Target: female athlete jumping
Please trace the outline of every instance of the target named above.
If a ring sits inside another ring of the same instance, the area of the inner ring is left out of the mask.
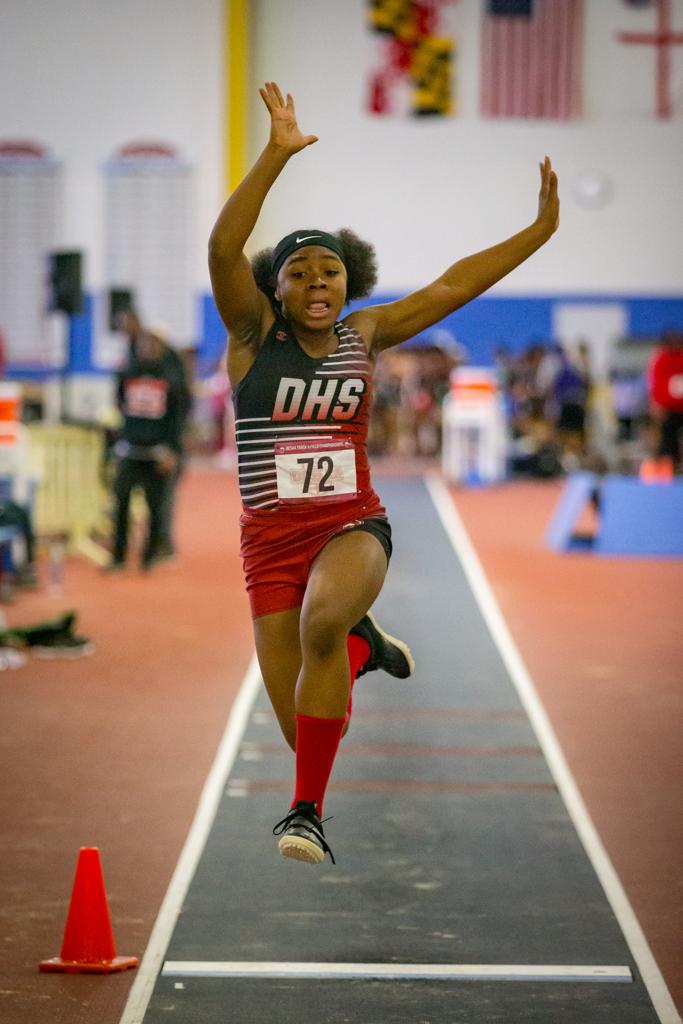
[[[339,743],[350,719],[350,690],[357,675],[380,667],[398,677],[408,677],[414,667],[408,646],[385,633],[368,612],[383,586],[391,551],[391,532],[384,509],[371,485],[366,447],[373,361],[381,351],[409,339],[467,303],[510,272],[548,240],[558,226],[557,179],[547,156],[542,164],[538,214],[532,224],[504,242],[455,263],[431,284],[397,301],[340,316],[347,301],[369,294],[377,279],[373,248],[345,228],[333,234],[312,227],[295,231],[250,263],[243,252],[268,192],[291,157],[318,140],[299,129],[292,97],[270,81],[259,91],[271,117],[270,139],[258,160],[222,209],[210,237],[209,262],[214,297],[229,334],[228,370],[234,392],[240,490],[243,504],[241,548],[253,617],[257,656],[267,691],[286,740],[296,753],[296,784],[291,810],[275,828],[283,856],[318,864],[330,850],[321,825],[323,799]]]

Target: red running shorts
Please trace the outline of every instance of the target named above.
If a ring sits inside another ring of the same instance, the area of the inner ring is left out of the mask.
[[[358,530],[370,531],[380,541],[389,559],[391,555],[391,530],[384,509],[374,494],[375,500],[346,510],[335,508],[297,511],[265,510],[246,513],[241,516],[241,551],[248,594],[253,618],[301,606],[312,563],[325,545],[338,534]]]

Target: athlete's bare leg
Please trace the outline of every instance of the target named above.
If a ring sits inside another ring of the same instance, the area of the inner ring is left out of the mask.
[[[371,535],[362,531],[355,532],[336,537],[328,543],[313,564],[305,597],[303,609],[295,608],[258,617],[253,623],[257,657],[266,688],[285,740],[292,750],[296,749],[296,712],[317,717],[342,717],[348,705],[350,682],[347,643],[348,633],[367,611],[381,589],[387,569],[386,556],[380,543]],[[308,654],[306,672],[302,671],[302,637]]]
[[[257,656],[267,692],[285,739],[291,748],[296,749],[295,691],[302,664],[300,640],[300,611],[298,607],[256,618],[253,624]]]
[[[273,834],[280,837],[278,847],[283,857],[315,864],[322,863],[327,852],[335,861],[323,829],[323,809],[328,785],[340,740],[348,725],[348,707],[351,683],[348,637],[349,632],[367,612],[382,588],[388,565],[384,549],[376,537],[359,530],[335,538],[318,554],[311,566],[299,620],[301,666],[294,699],[295,736],[296,766],[296,779],[292,804],[284,818],[273,826]],[[291,632],[295,616],[291,614],[261,625],[261,642],[267,646],[264,663],[268,660],[277,627],[281,627],[283,641]],[[277,697],[289,692],[293,674],[291,670],[286,679],[281,672]],[[279,714],[286,737],[291,731],[285,710]],[[373,646],[367,640],[368,653]]]
[[[375,537],[363,530],[339,535],[325,546],[312,565],[301,611],[300,626],[302,665],[296,689],[295,705],[297,713],[320,718],[342,718],[346,713],[351,685],[347,646],[347,634],[369,609],[379,594],[387,571],[387,560],[383,547]]]

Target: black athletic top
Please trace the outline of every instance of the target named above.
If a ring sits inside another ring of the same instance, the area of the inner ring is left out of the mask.
[[[380,504],[372,489],[367,456],[367,435],[371,396],[371,363],[359,332],[341,321],[334,325],[339,345],[334,352],[317,359],[309,356],[303,349],[285,320],[277,317],[254,362],[234,393],[240,491],[245,511],[301,511],[338,501],[346,513],[354,503],[360,508]]]
[[[181,437],[185,410],[183,393],[176,375],[163,360],[144,363],[133,360],[117,377],[117,401],[124,418],[122,433],[122,440],[134,448],[140,448],[166,445],[178,453],[181,449]]]

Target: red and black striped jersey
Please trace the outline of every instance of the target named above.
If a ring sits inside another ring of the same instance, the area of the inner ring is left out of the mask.
[[[372,488],[367,455],[367,438],[372,392],[372,364],[361,335],[342,320],[334,326],[338,341],[336,351],[315,359],[304,351],[287,322],[279,317],[269,332],[253,364],[236,389],[234,395],[240,491],[245,512],[292,510],[292,503],[285,499],[278,453],[322,453],[319,460],[324,467],[340,449],[355,462],[355,490],[332,495],[345,516],[383,514],[383,510]],[[324,482],[314,494],[306,495],[306,473],[310,476],[310,459],[291,457],[302,465],[303,500],[298,501],[302,509],[329,503]]]

